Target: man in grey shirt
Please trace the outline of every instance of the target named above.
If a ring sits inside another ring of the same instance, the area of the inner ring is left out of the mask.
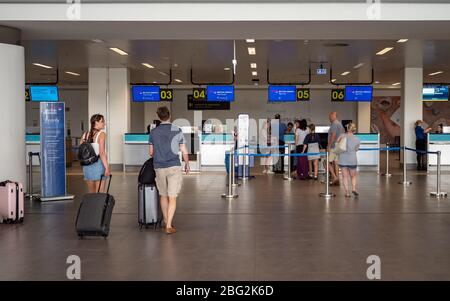
[[[332,185],[339,185],[339,174],[338,157],[336,153],[334,152],[335,144],[338,138],[345,132],[344,128],[341,123],[337,118],[337,113],[332,111],[329,115],[329,119],[331,124],[330,128],[328,132],[328,139],[327,150],[329,153],[329,163],[328,161],[330,173],[332,177]]]
[[[179,160],[178,151],[181,151],[185,164],[185,173],[190,171],[188,153],[186,148],[183,134],[180,128],[170,123],[170,113],[168,108],[164,106],[157,109],[157,114],[162,123],[150,132],[149,137],[149,145],[150,143],[149,154],[153,158],[156,175],[156,183],[160,196],[161,207],[165,224],[165,230],[166,234],[171,234],[177,232],[172,223],[176,208],[176,200],[182,185],[182,176],[180,158]]]

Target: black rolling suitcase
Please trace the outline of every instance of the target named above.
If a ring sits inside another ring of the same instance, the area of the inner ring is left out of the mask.
[[[82,238],[85,236],[102,236],[106,238],[109,234],[111,217],[112,217],[112,212],[115,204],[115,200],[113,196],[109,194],[109,192],[112,176],[110,176],[106,193],[91,193],[84,195],[81,203],[79,209],[76,221],[76,230],[79,237]]]

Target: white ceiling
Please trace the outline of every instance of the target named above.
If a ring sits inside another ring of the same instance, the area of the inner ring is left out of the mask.
[[[98,43],[90,40],[74,41],[47,41],[27,40],[22,42],[26,50],[27,82],[51,82],[55,80],[55,73],[58,68],[60,83],[86,83],[88,67],[127,67],[131,69],[131,82],[167,82],[169,77],[157,73],[161,71],[167,73],[172,65],[173,78],[181,79],[183,84],[190,84],[190,70],[193,69],[195,82],[229,82],[231,78],[231,71],[225,71],[224,67],[232,67],[233,51],[233,40],[109,40]],[[312,69],[312,84],[328,83],[329,76],[316,76],[314,71],[322,63],[325,68],[332,69],[338,82],[370,82],[372,66],[375,71],[375,80],[385,84],[390,84],[400,81],[402,69],[405,65],[405,53],[409,43],[397,43],[393,40],[258,40],[254,43],[248,43],[244,40],[236,40],[237,71],[235,84],[242,85],[252,84],[256,77],[262,85],[267,83],[266,71],[270,69],[270,78],[272,82],[307,82],[308,67]],[[450,40],[423,41],[425,82],[450,82]],[[395,48],[384,56],[377,56],[376,52],[388,46]],[[120,56],[108,48],[117,47],[129,53],[129,56]],[[258,77],[251,76],[251,62],[257,63]],[[251,46],[256,48],[256,55],[251,57],[246,49]],[[32,63],[40,63],[54,67],[49,69],[33,66]],[[441,75],[431,77],[426,74],[437,71],[446,71]],[[150,63],[156,69],[148,69],[141,64]],[[66,71],[78,72],[81,76],[67,75]],[[365,64],[357,70],[353,67],[360,63]],[[350,75],[344,76],[339,75],[345,71],[350,71]]]

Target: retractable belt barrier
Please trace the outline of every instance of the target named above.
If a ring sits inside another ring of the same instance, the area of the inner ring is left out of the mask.
[[[328,162],[329,152],[301,153],[290,153],[290,147],[287,154],[279,153],[260,154],[254,153],[239,153],[238,150],[243,149],[279,149],[289,147],[289,145],[285,145],[283,146],[245,146],[226,152],[226,153],[235,155],[229,157],[230,169],[228,182],[233,184],[228,186],[228,193],[222,196],[230,199],[238,197],[238,195],[233,193],[230,189],[239,185],[234,182],[235,178],[234,171],[234,157],[244,156],[251,157],[288,157],[289,161],[291,157],[325,156]],[[408,151],[425,154],[430,154],[437,155],[437,192],[431,192],[430,195],[439,198],[447,196],[447,192],[441,192],[441,151],[425,151],[403,146],[399,147],[390,147],[388,143],[386,147],[378,148],[361,148],[357,151],[386,151],[386,172],[384,175],[388,177],[392,175],[389,172],[389,151],[402,151],[404,160],[403,167],[403,181],[398,183],[407,186],[413,184],[409,181],[407,181],[407,171],[405,161],[405,152]],[[329,190],[329,164],[326,164],[326,192],[320,194],[321,197],[330,198],[334,196]],[[288,162],[288,175],[284,178],[287,180],[292,180],[290,173],[290,162]]]

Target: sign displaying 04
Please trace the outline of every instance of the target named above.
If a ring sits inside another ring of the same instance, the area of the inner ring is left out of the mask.
[[[193,99],[196,100],[205,100],[207,99],[207,95],[206,88],[193,88]]]
[[[160,89],[160,101],[173,101],[173,89]]]
[[[331,92],[331,101],[344,101],[345,97],[345,90],[343,89],[332,89]]]
[[[296,92],[297,96],[296,95],[297,101],[309,101],[310,99],[310,89],[308,88],[297,88]]]

